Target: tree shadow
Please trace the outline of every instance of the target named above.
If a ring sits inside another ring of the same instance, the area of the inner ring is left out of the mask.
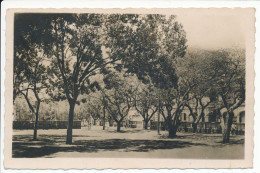
[[[144,132],[144,129],[132,129],[128,128],[130,129],[119,130],[121,131],[117,132],[117,130],[112,130],[108,132],[110,133],[129,133],[130,134],[135,133],[150,132],[150,130],[145,130]]]
[[[198,143],[196,144],[188,142],[176,141],[154,140],[142,140],[120,139],[93,140],[75,140],[72,145],[65,145],[65,136],[49,136],[46,140],[46,137],[41,137],[39,141],[35,142],[28,140],[28,138],[23,138],[19,136],[20,140],[19,142],[15,136],[16,140],[14,140],[12,148],[13,156],[15,158],[26,158],[47,157],[51,157],[49,156],[58,152],[77,152],[81,153],[85,152],[89,153],[107,151],[117,151],[119,150],[125,152],[146,152],[154,150],[171,149],[184,148],[192,146],[199,145],[205,146],[207,144]]]
[[[127,139],[93,139],[93,136],[83,135],[74,135],[73,138],[74,140],[72,145],[66,145],[66,135],[47,135],[39,135],[37,141],[33,140],[31,135],[14,135],[13,138],[12,153],[14,158],[25,158],[48,157],[54,157],[53,154],[60,152],[65,152],[94,153],[106,151],[139,152],[146,152],[158,150],[187,148],[194,146],[213,146],[211,147],[219,146],[219,147],[223,146],[220,136],[200,135],[188,134],[184,134],[176,136],[176,138],[172,139],[167,138],[167,136],[162,136],[158,139],[137,140]],[[236,137],[231,137],[230,144],[233,145],[237,144],[239,145],[244,144],[244,138],[240,136],[239,137],[235,136]],[[130,130],[125,132],[132,133],[138,133],[142,130],[135,129],[137,130]]]
[[[229,143],[227,143],[223,144],[222,140],[220,140],[215,143],[219,144],[226,145],[231,145],[244,144],[245,140],[244,142],[244,139],[233,139],[231,138]]]

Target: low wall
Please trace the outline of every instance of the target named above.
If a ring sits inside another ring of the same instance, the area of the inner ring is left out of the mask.
[[[38,121],[38,129],[67,129],[68,123],[68,121]],[[13,129],[33,129],[34,127],[34,121],[13,121]],[[74,121],[73,124],[73,129],[81,129],[81,121]]]

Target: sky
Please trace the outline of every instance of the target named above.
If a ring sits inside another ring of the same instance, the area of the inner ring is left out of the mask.
[[[190,13],[186,11],[187,12],[179,12],[175,13],[177,16],[177,21],[182,23],[183,27],[186,32],[188,48],[189,47],[207,49],[234,48],[232,47],[240,48],[244,48],[245,44],[245,40],[244,36],[245,32],[245,27],[243,23],[245,18],[240,16],[236,14],[232,14],[231,12],[227,14],[219,13],[213,13],[209,14],[205,13],[191,12]]]

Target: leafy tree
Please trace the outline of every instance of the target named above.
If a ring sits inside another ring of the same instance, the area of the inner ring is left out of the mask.
[[[96,120],[101,119],[102,113],[102,109],[103,105],[101,101],[98,97],[94,97],[98,94],[96,93],[92,93],[94,94],[89,95],[88,99],[87,104],[84,105],[85,108],[88,115],[89,114],[91,116],[94,121],[94,125],[96,125]]]
[[[44,64],[44,55],[41,42],[35,40],[32,36],[37,33],[34,29],[33,23],[25,26],[26,22],[21,24],[19,20],[21,16],[15,16],[15,40],[18,42],[15,42],[14,47],[15,52],[14,57],[14,84],[13,101],[15,101],[16,96],[20,94],[23,95],[31,111],[35,116],[34,132],[33,139],[36,140],[37,138],[37,130],[39,115],[40,104],[43,99],[43,89],[46,89],[47,85],[46,80],[47,79],[46,72],[46,68]],[[29,92],[32,91],[32,93]]]
[[[109,29],[107,33],[110,39],[109,43],[106,47],[110,48],[114,56],[119,56],[123,57],[121,61],[122,63],[117,66],[117,68],[122,67],[126,68],[128,73],[135,73],[139,79],[145,82],[152,81],[157,87],[164,88],[170,88],[176,86],[177,80],[173,66],[175,58],[184,56],[186,48],[186,34],[181,24],[176,21],[176,16],[171,16],[167,17],[164,15],[150,14],[148,15],[130,15],[122,16],[128,18],[127,23],[120,21],[111,28]],[[111,21],[115,24],[115,19]]]
[[[38,125],[39,113],[40,105],[43,99],[42,92],[46,87],[45,83],[46,77],[44,74],[45,74],[45,68],[43,64],[42,65],[39,59],[38,61],[36,57],[34,60],[36,59],[36,62],[32,60],[30,62],[31,65],[33,65],[32,67],[28,66],[26,71],[25,74],[27,81],[22,87],[18,89],[20,92],[24,97],[25,98],[28,105],[33,114],[35,114],[34,137],[33,138],[35,141],[37,138],[37,129]],[[33,100],[34,101],[31,96],[30,98],[29,92],[30,90],[32,91],[36,100],[33,104]]]
[[[214,85],[212,86],[216,89],[221,105],[225,110],[227,112],[226,117],[223,113],[222,117],[223,121],[222,127],[223,143],[229,143],[231,127],[233,122],[234,114],[234,110],[243,104],[245,100],[245,54],[244,50],[219,50],[221,51],[216,51],[212,53],[212,59],[208,65],[214,69],[209,72],[211,76],[214,76]]]
[[[180,88],[176,89],[172,88],[174,89],[161,90],[160,93],[161,96],[160,101],[160,107],[161,105],[160,111],[167,125],[169,134],[169,138],[172,138],[176,136],[176,133],[180,123],[180,118],[179,118],[183,110],[185,105],[189,99],[188,96],[190,89],[189,89],[185,91]]]
[[[116,25],[117,27],[114,31],[120,30],[120,34],[112,31],[107,34],[116,33],[120,36],[115,36],[111,35],[112,41],[111,40],[109,46],[113,50],[114,54],[119,56],[123,56],[122,61],[122,65],[119,67],[125,67],[129,73],[135,73],[139,79],[146,83],[150,80],[157,88],[162,89],[162,93],[164,93],[162,100],[162,106],[165,108],[167,104],[169,112],[164,116],[169,126],[169,136],[172,137],[174,133],[172,127],[176,125],[171,123],[174,116],[172,104],[179,100],[178,107],[175,112],[179,115],[180,109],[184,103],[183,99],[187,97],[187,94],[183,93],[178,86],[178,79],[175,72],[175,59],[178,57],[182,57],[185,55],[186,45],[186,34],[181,24],[176,21],[176,16],[168,16],[153,14],[149,15],[144,15],[132,16],[132,23],[125,25]],[[171,94],[173,90],[175,92]],[[161,96],[161,93],[157,94]],[[177,121],[177,115],[175,121]]]
[[[28,78],[28,75],[30,75],[30,70],[26,68],[31,66],[31,68],[35,67],[37,63],[42,63],[43,53],[43,48],[47,49],[49,48],[47,44],[50,40],[47,36],[48,31],[48,27],[46,27],[46,20],[40,15],[34,14],[36,15],[26,14],[15,14],[14,21],[14,65],[13,88],[13,103],[15,100],[17,95],[21,94],[20,88],[23,84],[27,82]],[[43,22],[37,22],[41,20]]]
[[[105,79],[104,80],[106,84],[105,89],[102,90],[102,95],[103,93],[104,99],[105,107],[110,115],[114,120],[117,124],[117,132],[120,132],[121,123],[128,114],[130,110],[130,109],[133,105],[133,96],[136,89],[136,86],[130,84],[133,84],[130,79],[126,76],[122,75],[122,73],[111,72],[110,74],[106,75]]]
[[[105,66],[118,60],[114,57],[104,57],[102,47],[102,33],[104,16],[99,14],[79,14],[75,15],[67,14],[58,14],[52,16],[51,24],[52,30],[51,36],[53,39],[53,48],[49,52],[52,58],[52,62],[50,72],[52,75],[53,80],[52,84],[54,88],[58,88],[58,94],[60,98],[66,98],[68,101],[70,106],[69,111],[69,115],[66,144],[72,144],[72,129],[75,105],[80,94],[87,93],[99,88],[98,82],[92,78],[97,74],[101,72],[105,67]],[[65,95],[61,95],[61,93],[65,93]]]
[[[213,102],[217,100],[216,90],[212,86],[214,82],[212,76],[209,75],[208,71],[211,70],[207,62],[210,61],[210,51],[198,50],[189,50],[183,59],[178,59],[177,67],[178,75],[183,81],[183,85],[194,85],[191,90],[189,94],[189,101],[184,105],[190,110],[190,114],[193,118],[193,132],[197,132],[197,125],[201,119],[201,118],[205,116],[204,110]]]
[[[155,114],[158,110],[158,100],[156,94],[155,88],[150,84],[145,85],[140,83],[134,95],[134,105],[137,112],[143,117],[145,125],[144,128],[147,129],[148,129],[148,124],[151,119]]]
[[[102,97],[102,101],[103,111],[102,110],[103,114],[103,130],[105,130],[106,123],[106,119],[109,119],[107,118],[106,117],[106,106],[105,99],[106,98]]]
[[[97,119],[102,119],[103,123],[103,130],[105,130],[105,125],[106,121],[110,118],[107,116],[106,115],[106,105],[104,96],[102,93],[102,91],[96,91],[92,93],[91,93],[88,95],[83,95],[81,101],[83,104],[82,109],[86,110],[85,113],[90,114],[94,120]],[[104,86],[104,83],[99,84],[102,86]],[[85,104],[86,103],[88,104]]]
[[[196,133],[197,131],[197,126],[201,119],[205,117],[205,109],[209,106],[212,101],[212,100],[209,99],[202,96],[203,97],[200,97],[194,96],[194,99],[193,99],[189,102],[184,105],[188,108],[193,119],[193,125],[192,123],[193,129],[193,133]]]
[[[192,116],[194,120],[193,125],[195,132],[197,124],[204,115],[204,111],[207,106],[211,103],[215,106],[217,110],[224,109],[227,113],[227,115],[222,114],[222,125],[223,143],[229,143],[230,132],[233,121],[234,113],[233,111],[243,104],[245,100],[245,55],[243,50],[234,50],[203,51],[192,52],[186,55],[186,57],[179,61],[178,64],[179,68],[178,73],[179,78],[185,79],[186,82],[188,80],[195,85],[194,86],[189,95],[191,101],[187,102],[186,105],[189,109]],[[199,116],[198,114],[198,109],[201,109]],[[191,103],[195,103],[192,109]],[[191,85],[184,82],[185,85]]]

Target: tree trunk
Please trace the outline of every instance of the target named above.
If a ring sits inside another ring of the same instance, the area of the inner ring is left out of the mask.
[[[173,138],[176,137],[176,132],[175,128],[171,125],[167,127],[169,127],[169,138]]]
[[[157,96],[159,96],[158,103],[158,113],[157,126],[157,132],[159,136],[160,134],[160,127],[161,129],[160,122],[160,94]]]
[[[234,114],[233,112],[229,112],[231,113],[227,113],[226,122],[224,124],[224,129],[222,131],[222,135],[223,139],[222,143],[224,144],[225,143],[229,143],[230,137],[231,126],[232,126]]]
[[[105,130],[105,107],[103,107],[103,116],[104,114],[103,119],[103,130]]]
[[[40,102],[38,99],[37,103],[36,114],[34,115],[36,115],[35,119],[34,130],[33,140],[37,140],[37,134],[38,124],[39,110],[40,106]]]
[[[72,135],[73,121],[74,115],[75,101],[73,101],[68,104],[70,104],[69,113],[69,118],[68,122],[67,135],[66,144],[72,144]]]
[[[195,121],[193,124],[192,122],[193,132],[194,133],[198,132],[197,131],[197,123]]]
[[[148,128],[148,123],[149,121],[148,120],[144,120],[145,125],[144,123],[144,129],[147,130]]]
[[[174,124],[173,126],[172,121],[168,121],[168,128],[169,136],[167,137],[172,138],[176,137],[176,131],[177,131],[175,127],[174,129]]]
[[[181,112],[176,112],[173,121],[172,119],[168,119],[169,134],[169,138],[174,138],[178,135],[176,135],[178,127],[179,127],[179,119],[178,121]]]
[[[197,119],[196,118],[192,124],[193,132],[193,133],[197,133],[198,129],[198,124],[200,120],[204,115],[204,113],[202,113]]]
[[[122,121],[118,121],[117,124],[117,132],[120,132],[121,122]]]
[[[177,131],[177,128],[173,128],[172,134],[173,138],[177,136],[177,133],[176,135]]]
[[[202,108],[202,110],[200,111],[202,111],[199,116],[195,116],[193,117],[193,121],[194,120],[192,124],[193,132],[193,133],[197,133],[198,129],[198,124],[200,121],[202,117],[202,124],[204,120],[204,108]],[[197,113],[195,114],[197,115]]]

